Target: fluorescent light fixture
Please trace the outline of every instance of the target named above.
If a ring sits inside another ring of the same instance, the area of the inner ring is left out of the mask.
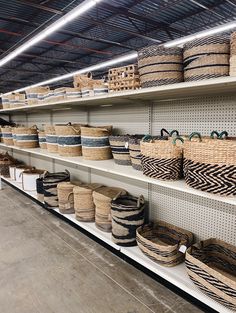
[[[206,30],[199,32],[195,34],[184,37],[174,40],[171,41],[164,44],[164,47],[172,47],[181,45],[186,43],[195,39],[197,39],[212,35],[223,32],[228,31],[234,28],[236,28],[236,22],[231,22],[233,23],[229,23],[219,26]]]
[[[8,95],[14,92],[21,92],[27,90],[27,89],[36,87],[50,84],[58,81],[67,79],[77,74],[81,74],[97,70],[118,64],[123,62],[130,61],[137,58],[138,54],[136,51],[131,53],[127,54],[117,58],[88,67],[77,71],[73,72],[57,77],[48,80],[32,85],[3,94]],[[207,30],[188,36],[178,39],[170,41],[164,44],[164,47],[170,47],[179,46],[185,43],[193,40],[197,38],[202,38],[206,36],[215,34],[227,31],[236,28],[236,21],[234,22],[228,23],[211,29]],[[95,1],[98,2],[98,0]]]
[[[19,55],[26,50],[39,42],[59,29],[64,26],[68,23],[85,13],[85,12],[89,10],[102,0],[86,0],[72,10],[56,21],[42,31],[31,39],[26,42],[12,52],[8,54],[8,55],[0,60],[0,67],[4,65]]]

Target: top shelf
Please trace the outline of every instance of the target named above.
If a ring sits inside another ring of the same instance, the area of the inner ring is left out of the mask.
[[[53,102],[46,104],[41,104],[29,106],[30,105],[14,108],[4,109],[0,110],[1,113],[5,114],[13,112],[27,112],[52,109],[51,110],[65,109],[64,108],[80,107],[95,106],[100,105],[104,106],[109,105],[114,105],[124,103],[133,103],[137,104],[137,102],[142,103],[159,100],[176,99],[198,96],[207,95],[231,94],[236,92],[236,77],[224,77],[222,78],[212,79],[193,82],[186,82],[156,87],[147,88],[135,90],[130,90],[119,92],[110,93],[106,95],[97,96]]]

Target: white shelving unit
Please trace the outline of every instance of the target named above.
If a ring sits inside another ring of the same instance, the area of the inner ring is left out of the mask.
[[[189,134],[193,131],[198,131],[207,136],[213,130],[223,131],[227,130],[231,136],[236,136],[236,129],[235,125],[236,117],[236,77],[226,77],[196,82],[181,83],[171,85],[110,94],[102,96],[79,99],[0,110],[0,114],[6,114],[10,116],[11,120],[19,124],[30,125],[65,123],[69,122],[86,123],[94,125],[105,125],[112,124],[117,132],[122,133],[158,134],[161,128],[165,128],[169,130],[178,129],[181,134]],[[190,188],[182,180],[173,182],[156,180],[145,176],[131,167],[116,165],[113,160],[101,161],[85,161],[82,157],[66,158],[38,148],[34,149],[21,149],[17,147],[0,144],[0,150],[9,151],[18,159],[30,165],[52,171],[58,171],[68,168],[74,177],[86,182],[99,182],[109,186],[122,187],[132,194],[137,195],[143,194],[149,203],[149,216],[151,220],[160,219],[193,232],[197,241],[211,237],[216,237],[236,245],[236,197],[230,198],[217,196]],[[97,229],[93,223],[82,223],[77,221],[73,215],[64,216],[71,221],[153,272],[220,313],[227,313],[231,312],[205,295],[192,283],[187,275],[184,264],[169,269],[155,263],[142,254],[138,247],[127,248],[119,247],[112,242],[109,234],[104,233]],[[3,177],[3,179],[21,190],[21,186]],[[26,193],[35,199],[35,193]]]
[[[144,255],[141,251],[137,246],[133,247],[122,247],[117,245],[112,242],[111,238],[111,234],[103,232],[96,228],[95,223],[89,223],[81,222],[76,219],[74,214],[61,214],[58,209],[54,209],[56,212],[88,232],[101,240],[113,248],[120,251],[120,252],[148,269],[159,276],[171,283],[185,292],[191,295],[200,301],[206,304],[218,312],[223,313],[233,313],[233,311],[227,309],[213,300],[204,295],[192,282],[188,276],[186,269],[184,264],[180,264],[172,268],[164,267],[154,262]],[[34,199],[37,199],[36,192],[29,192],[22,190],[21,184],[4,177],[1,177],[2,180],[7,182]]]

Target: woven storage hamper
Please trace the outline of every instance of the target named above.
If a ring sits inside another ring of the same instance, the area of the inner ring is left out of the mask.
[[[146,135],[134,135],[129,137],[129,152],[131,160],[132,167],[137,170],[142,171],[141,158],[141,152],[140,143],[141,139]]]
[[[81,186],[74,187],[73,191],[74,195],[74,203],[75,215],[77,220],[87,222],[91,222],[95,221],[95,206],[92,195],[94,190],[99,190],[99,188],[103,187],[103,185],[95,183],[91,183],[93,184],[85,184]]]
[[[38,133],[39,145],[41,149],[47,149],[46,136],[45,131],[39,131]]]
[[[128,193],[123,189],[114,187],[102,187],[97,190],[98,191],[93,191],[93,199],[95,206],[95,221],[96,227],[103,231],[107,232],[111,232],[112,225],[111,218],[111,200],[119,195],[124,195]]]
[[[112,157],[111,149],[109,141],[109,135],[111,135],[112,131],[112,126],[102,126],[100,127],[81,127],[81,132],[82,152],[83,158],[89,160],[104,160],[111,159]]]
[[[50,125],[48,125],[44,127],[44,129],[46,136],[46,140],[47,148],[48,152],[55,153],[59,152],[58,151],[58,144],[57,139],[58,139],[55,131],[55,127]]]
[[[184,146],[184,175],[186,183],[191,187],[204,191],[225,196],[236,196],[236,140],[205,140],[201,141],[201,137],[198,133],[199,141],[191,141],[191,137],[196,134],[192,134],[189,141],[185,141]]]
[[[13,96],[15,97],[10,98],[10,106],[11,108],[15,108],[23,106],[27,105],[26,104],[25,94],[15,93]]]
[[[193,81],[205,79],[215,78],[229,75],[229,56],[230,50],[229,39],[225,36],[210,36],[194,40],[184,45],[184,50],[183,54],[184,58],[184,81]]]
[[[14,145],[12,130],[12,127],[7,126],[5,127],[1,127],[1,131],[2,135],[3,143],[8,146]]]
[[[39,177],[41,178],[36,179],[36,186],[37,196],[37,200],[43,203],[44,203],[44,194],[43,181],[43,177]]]
[[[183,139],[179,137],[172,140],[174,141],[164,140],[155,140],[150,136],[146,136],[141,142],[141,159],[143,171],[143,174],[150,177],[158,179],[167,180],[176,180],[182,177],[182,145],[180,146],[176,144],[177,140],[183,141]]]
[[[113,200],[111,204],[112,228],[112,238],[113,242],[121,246],[132,246],[136,245],[136,229],[144,224],[144,212],[145,204],[143,196],[140,196],[139,198],[128,195],[124,195],[117,198]]]
[[[129,135],[120,135],[116,136],[110,136],[109,138],[110,146],[111,144],[112,153],[115,163],[121,165],[131,165],[131,160],[129,150]]]
[[[74,81],[73,83],[75,88],[79,88],[88,87],[86,86],[91,85],[92,79],[92,75],[90,71],[89,73],[85,74],[78,74],[74,76]]]
[[[39,147],[38,132],[37,127],[35,126],[33,126],[29,128],[27,127],[17,127],[15,128],[16,142],[17,147],[24,148],[35,148]]]
[[[81,182],[77,181],[73,181],[71,182],[62,182],[57,185],[58,199],[59,207],[59,211],[63,214],[70,214],[75,213],[74,206],[74,201],[73,188],[82,184]]]
[[[186,261],[187,271],[191,279],[203,292],[229,309],[236,312],[236,247],[220,240],[212,238],[194,245],[189,248],[186,253]]]
[[[50,90],[49,87],[45,87],[41,86],[42,87],[38,87],[30,88],[25,91],[26,93],[27,101],[28,105],[35,105],[39,103],[39,94],[46,93]]]
[[[31,170],[26,170],[22,172],[22,186],[23,190],[28,191],[35,191],[37,190],[36,185],[36,180],[46,171],[42,170],[34,169],[29,169]]]
[[[94,97],[95,96],[103,95],[108,93],[108,84],[103,81],[105,80],[93,80],[92,84],[93,84]]]
[[[7,109],[10,108],[10,100],[14,99],[15,96],[12,94],[8,95],[3,95],[2,98],[2,103],[3,109]]]
[[[80,88],[72,88],[66,87],[62,87],[54,90],[54,96],[53,101],[61,101],[67,99],[72,99],[81,98],[82,95],[81,90]]]
[[[183,81],[183,63],[182,48],[167,48],[161,47],[157,45],[152,45],[141,49],[138,53],[138,67],[140,76],[141,86],[144,87],[150,87],[181,82]]]
[[[157,222],[152,224],[142,226],[137,229],[137,242],[139,247],[144,254],[154,261],[162,265],[170,267],[178,264],[184,261],[185,255],[181,252],[179,250],[181,246],[184,246],[184,249],[188,248],[193,242],[193,234],[188,231],[162,221]]]
[[[6,152],[5,154],[1,153],[0,154],[0,175],[4,176],[5,177],[10,177],[9,168],[10,165],[15,165],[20,163],[15,159],[12,157]]]
[[[44,198],[45,208],[51,209],[59,207],[58,206],[58,200],[57,187],[59,183],[67,181],[70,181],[70,174],[66,169],[65,172],[51,173],[45,173],[43,177],[43,182]]]
[[[55,125],[55,129],[57,137],[58,147],[58,151],[61,156],[66,156],[71,157],[80,156],[82,155],[81,138],[81,126],[83,126],[79,124],[75,124],[67,123],[69,124],[61,125]]]
[[[231,34],[230,43],[230,76],[236,76],[236,32],[234,32]]]

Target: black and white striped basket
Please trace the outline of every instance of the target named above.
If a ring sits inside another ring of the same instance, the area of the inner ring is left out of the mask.
[[[145,202],[143,196],[140,196],[139,198],[128,195],[122,195],[114,199],[111,203],[112,229],[112,241],[121,246],[132,246],[136,245],[136,229],[144,224],[144,214]]]
[[[187,267],[187,271],[192,281],[206,294],[210,297],[231,310],[236,311],[236,247],[220,240],[214,238],[210,238],[192,246],[187,250],[185,263]]]
[[[197,39],[185,44],[183,52],[184,60],[184,81],[193,81],[214,78],[225,76],[229,76],[229,64],[230,44],[228,36],[209,36],[203,38]]]
[[[167,48],[161,47],[157,45],[153,45],[142,48],[138,53],[138,66],[140,77],[141,87],[150,87],[163,85],[181,82],[183,81],[183,63],[182,48]]]
[[[116,136],[109,136],[109,140],[111,147],[113,157],[116,164],[123,165],[131,165],[131,161],[129,149],[129,135],[118,135]]]
[[[43,177],[43,181],[44,199],[45,207],[49,209],[57,208],[59,205],[58,200],[57,185],[62,182],[69,181],[70,181],[70,175],[69,171],[65,170],[65,172],[52,173],[46,172]]]

